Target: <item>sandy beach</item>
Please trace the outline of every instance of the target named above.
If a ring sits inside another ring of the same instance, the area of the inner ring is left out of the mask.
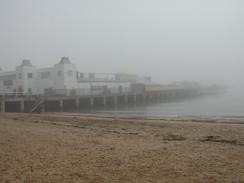
[[[77,115],[61,113],[28,114],[2,113],[0,116],[0,182],[28,183],[35,182],[50,182],[54,183],[67,182],[102,183],[130,182],[141,183],[152,183],[177,182],[181,183],[198,182],[208,183],[223,182],[241,183],[244,182],[244,124],[232,123],[215,123],[193,120],[174,120],[162,119],[158,120],[134,119],[125,119],[104,117],[88,115]]]

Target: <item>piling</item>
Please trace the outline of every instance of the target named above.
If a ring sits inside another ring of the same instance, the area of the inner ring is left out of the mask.
[[[25,106],[23,98],[20,102],[20,112],[24,112],[25,110]]]
[[[78,110],[80,105],[80,101],[79,98],[76,98],[75,100],[75,104],[76,110]]]
[[[94,98],[92,97],[90,97],[90,107],[93,108],[94,106]]]
[[[1,112],[5,112],[5,101],[4,100],[0,100],[0,103],[1,107],[0,105],[1,109]]]
[[[103,96],[103,104],[105,108],[107,104],[106,96]]]
[[[59,103],[60,112],[63,112],[63,99],[61,99],[60,98]]]
[[[118,97],[116,96],[114,96],[114,105],[117,106],[118,104]]]

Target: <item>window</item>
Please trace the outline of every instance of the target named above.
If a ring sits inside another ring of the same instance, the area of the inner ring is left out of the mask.
[[[23,90],[22,86],[19,86],[18,88],[18,92],[23,92]]]
[[[51,73],[49,72],[42,72],[41,75],[41,79],[46,79],[51,77]]]
[[[15,80],[16,78],[16,74],[9,74],[11,75],[6,75],[0,76],[0,80],[4,81],[5,80]]]
[[[60,69],[57,74],[58,76],[62,76],[62,71]]]
[[[72,76],[73,74],[72,70],[69,70],[67,73],[68,76]]]
[[[30,88],[28,88],[28,94],[31,94],[32,93],[32,89]]]
[[[3,85],[6,86],[12,86],[13,84],[13,80],[5,80],[4,82],[3,80]]]
[[[22,74],[20,72],[18,75],[19,80],[20,79],[22,79]]]
[[[76,72],[76,78],[79,79],[79,74],[80,73]]]
[[[33,77],[33,73],[28,73],[28,79],[32,79]]]
[[[55,93],[55,91],[51,88],[45,88],[44,90],[44,94],[47,95],[54,95]]]
[[[151,77],[147,77],[144,79],[148,82],[151,82]]]
[[[90,79],[94,79],[95,78],[95,74],[91,73],[90,72],[89,77]]]

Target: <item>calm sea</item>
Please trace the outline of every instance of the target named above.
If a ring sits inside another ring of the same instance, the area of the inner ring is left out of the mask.
[[[107,115],[111,116],[132,117],[235,117],[239,117],[244,118],[244,88],[232,88],[223,93],[218,95],[201,97],[201,98],[190,99],[178,102],[173,102],[145,105],[121,107],[106,109],[99,109],[85,112]]]

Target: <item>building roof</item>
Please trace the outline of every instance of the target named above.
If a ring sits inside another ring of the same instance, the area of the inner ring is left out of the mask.
[[[27,59],[23,59],[25,60],[22,60],[22,64],[19,66],[32,66],[31,61]]]
[[[59,63],[57,64],[72,64],[70,60],[69,61],[69,57],[62,57]]]

